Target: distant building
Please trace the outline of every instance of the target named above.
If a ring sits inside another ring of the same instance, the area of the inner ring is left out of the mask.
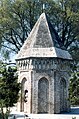
[[[70,71],[69,64],[71,59],[72,59],[69,53],[67,52],[63,46],[61,41],[57,33],[53,27],[45,14],[46,13],[42,13],[32,30],[29,36],[20,50],[17,56],[16,63],[17,61],[18,73],[18,81],[21,82],[21,86],[22,86],[20,94],[21,94],[21,96],[17,104],[17,109],[20,111],[24,111],[24,112],[37,114],[38,113],[49,113],[47,114],[59,113],[63,111],[68,111],[69,109],[69,100],[68,102],[69,94],[68,90],[69,86],[69,69]]]

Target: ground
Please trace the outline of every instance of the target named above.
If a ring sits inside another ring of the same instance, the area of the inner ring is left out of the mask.
[[[29,119],[79,119],[79,106],[77,107],[71,107],[71,111],[69,113],[55,114],[28,114],[29,117],[26,118]],[[13,106],[12,111],[16,111],[16,108],[14,107]],[[75,117],[76,117],[77,118],[75,118]]]
[[[71,111],[69,113],[55,114],[29,114],[29,117],[32,119],[79,119],[79,107],[71,107]],[[27,119],[28,119],[28,118],[27,117]]]

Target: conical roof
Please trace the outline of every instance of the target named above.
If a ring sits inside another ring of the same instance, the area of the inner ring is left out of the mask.
[[[31,57],[56,57],[66,59],[71,59],[71,57],[69,53],[61,48],[62,44],[62,43],[57,33],[53,27],[45,14],[46,13],[42,13],[39,18],[35,25],[34,26],[31,32],[23,45],[17,56],[17,59],[15,60],[22,59],[23,59]]]

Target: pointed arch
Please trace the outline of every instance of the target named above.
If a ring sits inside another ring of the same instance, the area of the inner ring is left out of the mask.
[[[49,95],[49,81],[44,77],[43,77],[39,80],[38,85],[38,113],[48,113],[48,110],[49,106],[48,108]]]
[[[61,78],[60,83],[60,112],[66,111],[66,107],[67,97],[67,90],[66,92],[67,85],[66,80],[63,78]]]
[[[24,111],[24,94],[26,86],[25,85],[27,81],[28,80],[24,77],[21,82],[21,100],[20,111]]]

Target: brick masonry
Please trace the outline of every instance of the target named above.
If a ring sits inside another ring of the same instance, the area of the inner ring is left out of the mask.
[[[27,98],[27,102],[24,102],[24,100],[20,99],[25,97],[21,97],[19,100],[18,105],[18,110],[20,111],[24,111],[28,113],[35,113],[33,114],[40,113],[47,113],[51,114],[56,113],[60,113],[62,111],[69,111],[68,93],[69,83],[69,61],[65,60],[63,60],[55,58],[38,58],[30,58],[25,60],[17,61],[18,71],[18,81],[22,83],[23,88],[21,92],[19,92],[24,94],[25,89],[26,90],[28,90]],[[25,80],[24,82],[22,81]],[[21,96],[23,96],[22,94]]]
[[[69,100],[68,102],[69,94],[68,90],[69,86],[69,73],[70,69],[69,64],[72,59],[70,54],[65,49],[63,45],[62,47],[62,43],[55,30],[52,26],[50,22],[48,20],[45,14],[44,12],[39,18],[31,32],[27,39],[18,53],[16,61],[18,70],[18,82],[20,82],[22,87],[21,86],[20,97],[17,104],[17,110],[20,111],[24,111],[24,112],[36,114],[41,113],[45,113],[50,114],[59,113],[63,111],[69,111]]]

